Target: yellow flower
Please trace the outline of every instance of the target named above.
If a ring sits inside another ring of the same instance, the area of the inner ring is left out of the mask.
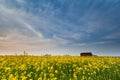
[[[26,80],[28,78],[26,76],[22,76],[22,80]]]
[[[55,73],[58,73],[58,70],[55,70]]]
[[[10,67],[5,67],[6,72],[7,71],[11,69]]]
[[[9,78],[8,80],[18,80],[17,77],[13,76],[13,74],[11,74],[10,73]]]
[[[38,80],[43,80],[42,77],[39,77]]]
[[[83,75],[81,80],[85,80],[85,76]]]
[[[26,70],[26,65],[25,64],[21,64],[23,65],[19,66],[19,69],[24,70]]]

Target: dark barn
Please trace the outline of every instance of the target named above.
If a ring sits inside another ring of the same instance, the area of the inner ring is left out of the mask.
[[[81,55],[79,56],[93,56],[91,52],[83,52],[79,54]]]

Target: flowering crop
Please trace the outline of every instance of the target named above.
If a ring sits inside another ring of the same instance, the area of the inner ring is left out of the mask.
[[[71,56],[51,56],[47,57],[43,56],[0,56],[0,80],[119,80],[120,78],[120,58],[118,57],[89,57]]]

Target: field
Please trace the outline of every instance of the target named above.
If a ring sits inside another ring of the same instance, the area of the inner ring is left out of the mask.
[[[0,56],[0,80],[120,80],[120,58],[116,57],[89,57],[71,56],[51,56],[47,57],[43,56]]]

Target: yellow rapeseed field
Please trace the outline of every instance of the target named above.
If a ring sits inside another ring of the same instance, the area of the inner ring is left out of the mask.
[[[118,57],[93,57],[89,57],[71,56],[48,56],[50,57],[42,56],[0,56],[0,80],[120,80],[120,58]]]

